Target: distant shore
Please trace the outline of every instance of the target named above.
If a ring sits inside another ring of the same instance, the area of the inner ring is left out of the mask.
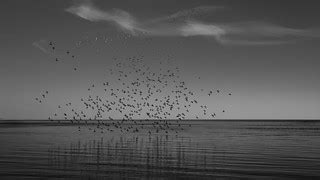
[[[111,123],[121,121],[120,119],[112,120],[105,119],[97,120],[79,120],[81,121],[75,120],[64,120],[59,119],[51,120],[33,120],[29,119],[23,120],[13,120],[0,119],[0,124],[58,124],[56,123],[65,124],[82,124],[89,123],[87,124],[100,123]],[[212,121],[215,122],[219,121],[224,122],[235,122],[260,121],[292,121],[305,122],[320,121],[320,119],[185,119],[183,120],[169,119],[164,120],[170,122],[174,122],[178,121],[187,123],[188,122],[194,122],[192,123],[199,122],[208,122]],[[149,120],[143,119],[135,119],[134,121],[142,123],[158,121],[164,121],[163,119],[161,120],[157,120],[153,119]],[[129,125],[132,120],[126,120],[123,122],[127,122]]]

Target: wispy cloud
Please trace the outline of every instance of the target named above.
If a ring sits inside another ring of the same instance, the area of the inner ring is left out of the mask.
[[[188,22],[180,28],[181,34],[181,35],[186,36],[212,36],[217,38],[218,39],[222,36],[226,34],[226,30],[222,28],[217,25],[211,24],[206,24],[198,22],[193,21],[189,21],[191,22]]]
[[[225,24],[223,28],[227,31],[226,36],[222,40],[223,43],[233,44],[256,45],[263,45],[282,44],[295,42],[303,40],[311,39],[316,38],[320,38],[319,31],[314,31],[310,29],[302,29],[290,28],[282,26],[269,23],[259,22],[242,22],[240,23],[233,23]]]
[[[200,21],[202,15],[210,14],[225,8],[220,6],[201,6],[190,9],[182,10],[170,15],[158,18],[148,19],[145,21],[140,21],[128,12],[118,9],[102,10],[97,7],[89,0],[74,4],[74,5],[66,9],[66,11],[86,20],[94,22],[104,21],[115,24],[123,30],[137,36],[142,33],[151,36],[180,36],[184,37],[193,36],[202,36],[211,37],[221,44],[248,45],[267,45],[288,43],[313,38],[320,38],[320,34],[318,30],[290,28],[269,23],[259,22],[228,22],[224,23],[204,22]]]
[[[96,5],[95,7],[91,1],[83,1],[82,3],[76,4],[66,9],[66,11],[82,18],[93,22],[104,21],[114,23],[120,27],[124,30],[129,30],[132,34],[136,31],[141,31],[138,27],[138,23],[133,16],[131,16],[128,12],[118,9],[113,9],[109,11],[103,11],[96,7]]]
[[[313,29],[298,29],[285,27],[269,23],[259,22],[248,22],[216,24],[211,23],[192,22],[188,22],[188,25],[183,28],[184,35],[197,35],[210,36],[214,37],[217,41],[223,44],[244,45],[262,45],[283,44],[295,42],[302,40],[304,40],[316,38],[320,38],[320,31]]]
[[[48,47],[48,41],[43,39],[42,40],[36,41],[32,43],[33,46],[39,49],[43,52],[47,54],[51,54],[51,52]]]
[[[191,19],[198,18],[199,18],[204,15],[208,15],[219,10],[221,10],[225,8],[226,7],[220,6],[199,6],[194,8],[182,10],[170,15],[158,18],[152,19],[151,22],[167,22],[186,21]]]

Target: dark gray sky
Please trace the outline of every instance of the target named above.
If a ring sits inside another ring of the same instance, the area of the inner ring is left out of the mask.
[[[158,56],[155,52],[173,54],[175,64],[181,67],[183,76],[192,88],[217,88],[233,92],[232,98],[215,97],[204,101],[214,108],[226,108],[229,112],[218,118],[236,119],[241,118],[269,118],[273,119],[290,118],[311,118],[315,119],[320,118],[320,85],[319,81],[320,33],[320,19],[319,2],[315,0],[302,1],[286,0],[277,1],[263,0],[183,0],[179,1],[165,0],[144,0],[130,1],[112,0],[108,1],[24,0],[3,0],[0,9],[1,26],[0,33],[0,117],[11,119],[38,119],[45,118],[56,109],[57,105],[78,99],[85,94],[85,90],[90,84],[102,82],[105,77],[104,70],[111,67],[113,56],[123,57],[135,55],[138,51],[146,55],[151,63],[158,61]],[[116,36],[124,32],[134,35],[130,47],[119,44],[107,47],[98,43],[76,49],[76,43],[86,38],[93,39],[105,35],[116,40]],[[56,64],[54,57],[69,48],[77,56],[79,69],[76,73],[72,71],[73,65],[67,57],[61,57],[66,60]],[[50,91],[49,100],[41,105],[35,103],[34,98],[46,90]],[[53,40],[57,45],[58,49],[56,54],[51,53],[44,44]],[[143,33],[153,39],[152,44],[143,44],[139,36]],[[201,80],[196,79],[201,75]]]

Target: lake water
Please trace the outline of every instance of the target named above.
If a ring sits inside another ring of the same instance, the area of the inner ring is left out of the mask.
[[[191,127],[185,125],[185,130],[175,133],[165,133],[149,134],[142,131],[138,133],[104,132],[94,132],[82,127],[79,132],[77,126],[40,123],[32,123],[0,124],[0,179],[144,179],[273,179],[309,179],[320,178],[320,121],[264,121],[193,121]]]

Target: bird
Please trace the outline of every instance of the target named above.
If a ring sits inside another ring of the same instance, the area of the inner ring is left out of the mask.
[[[90,123],[95,124],[92,132],[103,132],[103,130],[113,132],[116,128],[120,133],[130,132],[137,133],[145,130],[150,136],[154,133],[165,132],[167,135],[170,131],[175,133],[184,129],[182,125],[183,121],[190,117],[196,117],[196,119],[205,118],[212,118],[217,115],[210,110],[210,107],[202,103],[197,92],[192,90],[187,86],[187,82],[181,79],[180,74],[180,68],[165,63],[161,61],[156,67],[151,67],[145,63],[144,56],[140,54],[122,58],[118,57],[114,57],[115,63],[112,68],[108,67],[108,76],[114,81],[107,81],[103,80],[102,86],[96,85],[91,83],[86,91],[89,95],[79,98],[81,104],[69,102],[62,106],[58,106],[59,111],[53,115],[60,118],[60,112],[63,117],[73,123],[84,121],[88,128]],[[147,124],[137,120],[146,117],[145,121],[149,121],[151,125],[151,129],[147,131]],[[67,58],[76,58],[72,50],[66,50]],[[82,68],[78,70],[78,65],[74,65],[72,70],[81,72]],[[111,117],[112,114],[117,114],[122,120],[115,120],[115,117]],[[168,62],[172,60],[172,56],[166,56]],[[207,94],[211,96],[215,90],[210,90]],[[109,119],[108,123],[101,121],[103,119]],[[172,124],[172,118],[178,121]],[[35,101],[41,102],[40,97]],[[154,52],[159,55],[159,50]],[[220,89],[215,91],[220,94]],[[126,123],[132,123],[127,127]],[[53,43],[50,44],[54,50]],[[99,93],[100,89],[104,94]],[[200,92],[204,92],[203,87]],[[121,37],[127,40],[127,37]],[[199,107],[201,111],[197,112]],[[49,94],[47,90],[45,94]]]

